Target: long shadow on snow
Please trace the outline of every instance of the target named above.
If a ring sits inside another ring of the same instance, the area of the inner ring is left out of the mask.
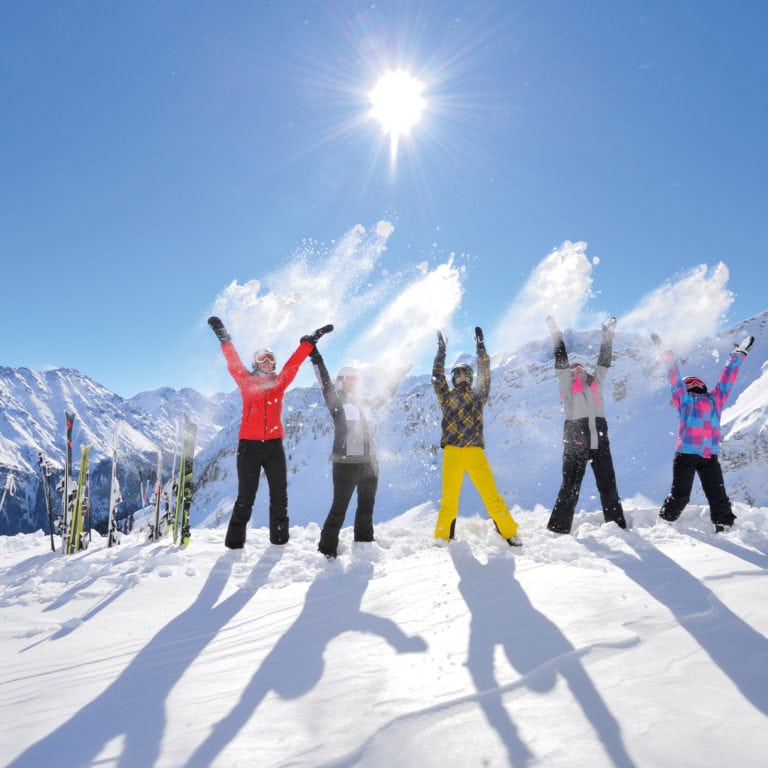
[[[269,652],[243,691],[239,701],[227,716],[217,723],[210,734],[186,762],[186,768],[208,768],[245,725],[269,692],[273,691],[282,698],[294,699],[310,691],[321,679],[324,667],[323,655],[326,647],[332,640],[346,632],[355,631],[383,637],[398,653],[427,651],[426,643],[419,637],[409,637],[390,619],[361,611],[360,605],[373,571],[372,563],[366,563],[342,573],[324,571],[309,587],[301,613]]]
[[[479,695],[479,702],[489,722],[505,745],[511,766],[527,766],[534,758],[519,737],[515,726],[503,702],[502,693],[524,686],[535,691],[547,691],[553,689],[558,674],[563,677],[586,717],[593,726],[614,766],[634,766],[624,746],[619,724],[609,710],[583,667],[580,658],[593,648],[576,649],[553,622],[536,610],[515,577],[515,557],[491,558],[485,566],[475,558],[467,544],[459,542],[451,545],[450,552],[460,579],[458,587],[471,614],[468,654],[468,668]],[[524,677],[520,683],[500,687],[494,675],[494,651],[497,644],[502,647],[509,662]]]
[[[51,635],[35,642],[21,649],[20,653],[25,652],[45,642],[55,641],[64,638],[102,611],[135,585],[135,582],[131,582],[116,589],[109,595],[101,599],[78,618],[70,621],[63,625]]]
[[[584,546],[620,567],[629,577],[659,602],[667,607],[679,623],[732,681],[746,699],[762,712],[768,715],[768,640],[724,605],[710,589],[672,559],[645,542],[630,541],[628,536],[627,543],[637,552],[638,558],[611,549],[592,539],[581,539]]]
[[[715,547],[736,557],[764,569],[768,569],[768,554],[761,551],[756,552],[748,549],[746,547],[729,540],[725,536],[713,534],[705,534],[698,532],[689,530],[684,533],[689,536],[711,547]]]
[[[139,765],[153,766],[158,756],[166,722],[165,701],[176,684],[192,663],[225,625],[248,603],[258,589],[268,580],[269,574],[282,555],[282,549],[270,548],[256,565],[245,584],[221,603],[216,604],[232,571],[232,558],[230,554],[223,554],[213,566],[206,582],[192,605],[172,620],[154,636],[107,689],[50,734],[31,746],[9,764],[6,768],[40,768],[62,757],[70,765],[88,765],[115,737],[124,736],[124,744],[118,766],[129,768]]]

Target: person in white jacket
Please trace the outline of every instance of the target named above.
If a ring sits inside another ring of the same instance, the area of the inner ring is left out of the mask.
[[[564,534],[570,532],[575,510],[587,464],[591,463],[601,501],[605,522],[615,522],[620,528],[626,528],[626,522],[618,491],[608,436],[608,429],[605,415],[603,387],[611,361],[616,319],[612,317],[602,327],[602,341],[594,374],[589,374],[580,363],[569,363],[563,336],[554,319],[550,316],[546,320],[554,345],[555,369],[565,416],[563,443],[562,484],[546,527],[551,531]]]
[[[379,470],[374,440],[374,426],[371,419],[371,411],[383,406],[392,398],[410,367],[406,366],[397,371],[383,392],[369,396],[363,393],[360,371],[345,366],[338,372],[335,383],[331,379],[320,353],[315,348],[310,357],[334,425],[334,438],[331,456],[333,487],[333,497],[330,509],[322,527],[318,550],[329,559],[337,558],[340,532],[353,494],[357,492],[357,505],[354,521],[354,542],[374,542],[373,512],[378,483]]]

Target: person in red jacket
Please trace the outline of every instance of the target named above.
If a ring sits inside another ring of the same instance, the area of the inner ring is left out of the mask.
[[[219,340],[230,373],[240,390],[242,398],[242,412],[237,455],[238,491],[225,538],[225,547],[232,549],[243,549],[246,538],[246,532],[259,484],[261,470],[264,469],[269,488],[269,517],[270,543],[277,545],[285,544],[289,538],[289,521],[287,507],[287,470],[283,442],[282,405],[285,391],[297,375],[300,365],[315,348],[315,343],[325,333],[332,330],[332,326],[326,326],[302,338],[299,345],[277,374],[275,354],[270,349],[260,349],[254,354],[252,371],[246,369],[221,319],[214,316],[207,320]]]

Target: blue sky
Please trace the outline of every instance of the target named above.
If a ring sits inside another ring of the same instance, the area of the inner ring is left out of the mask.
[[[449,0],[394,2],[147,2],[26,0],[0,3],[0,251],[3,265],[2,366],[75,367],[124,397],[162,386],[231,389],[205,318],[214,307],[234,329],[244,358],[259,346],[273,346],[283,360],[303,333],[330,320],[340,331],[323,341],[333,364],[379,356],[398,307],[402,324],[413,304],[441,305],[413,321],[450,327],[455,345],[469,347],[474,324],[488,328],[497,347],[505,343],[524,296],[533,334],[542,312],[531,310],[530,292],[563,279],[563,264],[586,264],[550,305],[565,323],[588,324],[606,313],[652,321],[646,297],[682,302],[673,289],[698,273],[718,312],[703,325],[727,325],[767,309],[764,223],[768,209],[768,65],[763,52],[768,6],[760,2],[460,2]],[[396,67],[410,71],[424,85],[425,112],[390,160],[388,139],[369,115],[368,95],[381,74]],[[419,374],[434,353],[432,327],[399,354]],[[380,242],[347,242],[358,227],[375,236],[380,222],[389,222]],[[333,287],[353,273],[357,276],[339,293]],[[544,267],[553,251],[567,256]]]

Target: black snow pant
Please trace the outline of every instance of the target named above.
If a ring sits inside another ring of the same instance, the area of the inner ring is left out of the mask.
[[[697,473],[709,504],[711,521],[716,525],[732,525],[736,518],[732,511],[731,503],[725,489],[723,474],[717,454],[705,459],[701,455],[676,452],[673,463],[673,475],[671,491],[662,504],[659,514],[662,519],[669,521],[677,520],[690,499],[694,477]]]
[[[597,449],[590,449],[590,439],[588,419],[566,420],[564,427],[564,443],[562,473],[562,484],[547,526],[549,530],[559,533],[570,533],[574,514],[587,464],[591,462],[592,468],[600,498],[605,521],[614,522],[622,528],[626,528],[626,523],[618,491],[608,436],[607,422],[603,417],[595,419],[598,433]]]
[[[287,543],[289,536],[289,521],[287,511],[287,468],[282,439],[264,440],[239,440],[237,455],[238,493],[230,520],[225,540],[226,547],[233,549],[242,549],[246,539],[246,531],[251,515],[259,484],[261,470],[264,469],[269,488],[269,515],[270,543],[279,545]]]
[[[354,541],[363,542],[374,541],[373,520],[374,505],[378,482],[378,464],[374,461],[351,463],[334,462],[332,467],[333,489],[332,505],[322,528],[318,550],[331,557],[337,556],[338,539],[353,492],[357,490],[357,506],[354,523]]]

